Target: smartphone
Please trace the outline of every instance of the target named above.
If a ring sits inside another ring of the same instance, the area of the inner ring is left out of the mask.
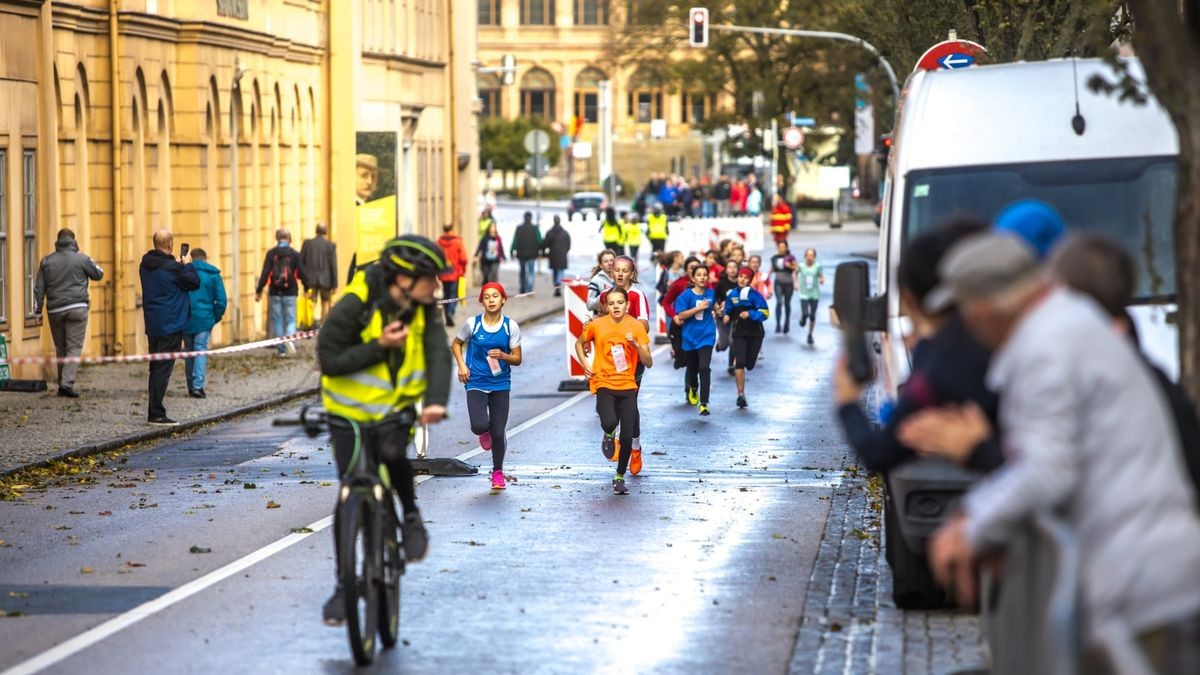
[[[866,337],[862,331],[846,327],[843,331],[849,371],[854,380],[862,386],[874,380],[874,372],[873,363],[867,345]]]
[[[180,258],[184,258],[189,254],[190,250],[190,245],[187,243],[182,243],[180,251]]]

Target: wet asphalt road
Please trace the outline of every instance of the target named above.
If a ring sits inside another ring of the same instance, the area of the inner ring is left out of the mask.
[[[374,670],[414,672],[784,672],[791,658],[804,596],[826,517],[830,489],[839,483],[846,453],[828,402],[827,377],[837,350],[837,334],[825,324],[835,262],[853,252],[874,247],[872,234],[793,235],[793,245],[817,245],[828,270],[816,348],[805,347],[796,325],[788,336],[767,335],[764,360],[748,379],[749,410],[736,411],[732,378],[714,366],[713,415],[704,419],[682,401],[682,371],[672,371],[665,350],[657,351],[640,396],[646,466],[626,498],[610,494],[611,465],[598,450],[599,429],[591,397],[556,392],[565,369],[561,318],[524,327],[526,363],[515,372],[507,472],[518,479],[499,495],[486,489],[490,456],[479,453],[468,460],[485,466],[479,476],[425,479],[417,490],[432,540],[428,559],[410,566],[402,584],[401,647],[380,654]],[[354,670],[344,630],[320,625],[320,608],[333,587],[332,541],[327,519],[335,499],[335,473],[326,439],[310,440],[294,427],[271,427],[271,419],[295,413],[289,410],[228,423],[131,453],[108,474],[96,473],[0,506],[0,608],[24,616],[0,619],[0,673],[33,657],[61,657],[43,672],[346,672]],[[432,455],[450,457],[479,451],[467,426],[463,396],[455,394],[449,421],[433,430]],[[112,632],[134,607],[141,605],[145,618]],[[288,534],[305,526],[314,534]]]

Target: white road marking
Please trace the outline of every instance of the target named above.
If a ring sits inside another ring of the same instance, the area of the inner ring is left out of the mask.
[[[292,533],[245,556],[113,618],[4,671],[0,675],[31,675],[59,663],[120,631],[168,608],[284,550],[308,537],[332,525],[332,514],[309,525],[310,532]],[[589,391],[583,391],[508,431],[508,437],[512,437],[549,419],[590,395]],[[465,461],[484,452],[480,446],[475,449],[459,455],[458,459]],[[414,480],[418,484],[431,479],[432,475],[421,475]],[[666,350],[665,345],[651,353],[656,356]]]

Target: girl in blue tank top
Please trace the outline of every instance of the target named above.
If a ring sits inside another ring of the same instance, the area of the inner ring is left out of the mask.
[[[478,298],[485,312],[464,322],[455,337],[451,350],[458,365],[458,378],[466,387],[468,414],[472,432],[478,435],[481,447],[493,454],[492,489],[500,490],[506,487],[503,465],[506,448],[505,432],[509,415],[511,379],[511,367],[522,364],[521,335],[518,323],[501,313],[508,296],[500,283],[491,282],[484,285]]]

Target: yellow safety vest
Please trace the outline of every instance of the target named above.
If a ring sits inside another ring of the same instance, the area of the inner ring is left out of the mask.
[[[479,220],[479,234],[482,238],[487,232],[490,226],[493,221],[489,218],[484,218]]]
[[[623,223],[622,227],[624,235],[623,242],[625,246],[639,246],[641,242],[642,231],[639,222],[635,220],[629,221]]]
[[[409,326],[404,349],[404,360],[393,381],[387,359],[353,374],[338,376],[321,376],[323,405],[328,413],[356,421],[369,423],[381,420],[419,402],[427,389],[426,366],[423,339],[425,328],[425,307],[418,305]],[[383,313],[375,309],[360,335],[364,344],[374,342],[381,336],[384,323]],[[365,304],[369,295],[365,272],[359,271],[344,292],[356,295]]]
[[[602,225],[602,236],[603,242],[607,245],[615,245],[619,246],[623,245],[624,236],[623,225],[619,222],[612,222],[604,221]]]
[[[652,240],[661,239],[666,239],[668,236],[668,220],[665,214],[659,215],[649,215],[647,219],[648,227],[648,238]]]

